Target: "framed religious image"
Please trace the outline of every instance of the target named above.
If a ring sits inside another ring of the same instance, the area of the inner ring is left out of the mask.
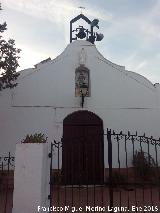
[[[86,93],[88,93],[87,96],[91,96],[88,94],[90,94],[89,87],[89,70],[85,67],[81,67],[81,66],[77,68],[75,72],[75,96],[80,96],[80,91],[83,87],[83,90],[85,87],[88,92]]]

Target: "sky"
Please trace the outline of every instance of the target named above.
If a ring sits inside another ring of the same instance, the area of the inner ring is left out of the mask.
[[[146,77],[153,83],[160,83],[160,17],[159,13],[160,9],[160,0],[44,0],[0,0],[3,9],[0,13],[0,22],[6,21],[8,29],[3,35],[6,39],[11,38],[15,39],[16,46],[22,50],[20,54],[19,66],[18,70],[34,67],[35,64],[49,57],[53,59],[61,53],[69,43],[69,21],[81,13],[80,6],[85,7],[82,13],[91,20],[96,18],[99,19],[99,32],[104,34],[104,39],[100,42],[96,42],[96,46],[103,56],[114,63],[125,66],[127,70],[136,72]]]

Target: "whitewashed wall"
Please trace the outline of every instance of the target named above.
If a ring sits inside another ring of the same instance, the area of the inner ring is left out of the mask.
[[[86,41],[76,41],[71,44],[69,44],[63,53],[55,59],[50,61],[35,68],[22,71],[18,81],[18,86],[12,90],[6,90],[0,93],[0,135],[1,139],[0,148],[0,154],[4,154],[10,151],[14,154],[15,148],[15,144],[20,142],[27,134],[31,134],[37,132],[41,132],[47,135],[49,141],[58,140],[62,137],[63,131],[63,120],[68,114],[81,109],[80,104],[80,98],[75,96],[75,70],[79,65],[79,56],[83,47],[86,57],[85,66],[90,70],[91,92],[91,97],[85,98],[84,109],[91,111],[98,115],[104,121],[104,130],[110,128],[119,131],[119,130],[135,132],[136,131],[140,134],[146,133],[148,136],[152,135],[155,137],[160,137],[160,89],[159,84],[155,86],[145,78],[133,72],[126,71],[124,67],[114,64],[103,57],[97,50],[95,46]],[[107,152],[107,143],[105,139],[105,149]],[[105,155],[105,161],[107,165],[107,155]]]

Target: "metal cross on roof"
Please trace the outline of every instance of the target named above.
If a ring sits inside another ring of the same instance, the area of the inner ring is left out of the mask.
[[[85,10],[85,7],[79,6],[81,7],[77,7],[81,10],[81,14],[83,14],[83,10]]]

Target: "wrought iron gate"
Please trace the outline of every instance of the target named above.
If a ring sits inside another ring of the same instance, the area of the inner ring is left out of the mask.
[[[12,212],[13,200],[13,188],[14,182],[13,184],[14,178],[14,161],[15,159],[9,152],[7,156],[1,156],[0,159],[0,212],[3,213],[10,213]]]
[[[64,161],[62,161],[62,148],[63,140],[59,142],[54,141],[51,145],[51,151],[50,155],[51,159],[50,176],[50,188],[51,192],[50,201],[50,205],[55,211],[68,212],[74,211],[81,212],[123,212],[127,211],[134,212],[160,212],[160,169],[159,165],[160,159],[160,139],[155,139],[152,137],[147,137],[146,135],[138,136],[136,132],[135,134],[119,132],[117,133],[114,131],[107,129],[106,133],[103,135],[108,151],[104,154],[107,159],[105,163],[104,179],[103,183],[98,184],[92,180],[85,183],[81,182],[75,183],[72,180],[70,184],[64,181],[63,177],[64,173],[62,171]],[[69,158],[71,159],[70,163],[78,164],[80,162],[72,162],[73,160],[72,156]],[[72,171],[69,170],[71,178],[74,171],[72,166]],[[94,149],[95,152],[93,156],[96,156],[96,149]],[[72,154],[74,150],[71,150],[70,154]],[[93,159],[93,167],[95,162]]]

